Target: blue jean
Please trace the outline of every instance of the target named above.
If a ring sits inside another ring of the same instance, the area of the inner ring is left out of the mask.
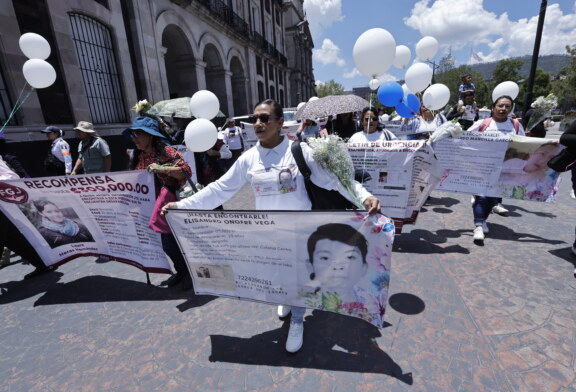
[[[499,203],[501,199],[493,197],[479,196],[475,196],[475,201],[473,205],[472,205],[474,217],[474,221],[475,225],[482,225],[486,220],[491,212],[493,207]]]
[[[291,309],[292,316],[291,317],[291,322],[293,323],[302,324],[306,308],[302,307],[298,307],[292,306]]]

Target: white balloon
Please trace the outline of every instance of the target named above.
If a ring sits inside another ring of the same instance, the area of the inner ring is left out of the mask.
[[[433,58],[436,54],[438,50],[438,42],[435,38],[430,36],[423,37],[417,44],[415,50],[417,55],[420,59],[428,61]]]
[[[387,69],[393,64],[396,53],[396,44],[393,36],[387,30],[379,28],[373,28],[363,33],[356,41],[353,50],[353,56],[356,67],[360,73],[368,77],[375,78],[376,76],[384,74]]]
[[[200,90],[193,95],[190,100],[190,110],[193,116],[200,120],[200,118],[209,120],[215,117],[218,113],[220,107],[218,98],[215,94],[210,91],[206,90]]]
[[[320,98],[316,97],[318,96],[314,96],[310,98],[309,98],[308,102],[314,101]]]
[[[307,103],[303,102],[300,102],[297,106],[297,110],[300,110],[302,106],[303,106]]]
[[[509,96],[514,100],[518,96],[519,90],[519,86],[514,82],[510,81],[506,81],[497,85],[494,89],[492,93],[492,97],[493,103],[500,97],[505,95]]]
[[[427,64],[423,63],[416,63],[411,66],[406,72],[405,77],[405,82],[409,90],[414,93],[424,90],[430,83],[433,75],[433,70]]]
[[[371,79],[369,83],[369,86],[371,90],[377,90],[379,87],[381,83],[382,82],[378,79]]]
[[[213,147],[217,140],[217,135],[218,133],[215,125],[210,120],[202,118],[197,118],[188,124],[185,130],[184,138],[187,149],[194,152],[203,152]]]
[[[24,64],[22,70],[25,78],[28,83],[33,87],[37,89],[45,88],[51,86],[55,82],[56,78],[56,72],[52,65],[44,60],[38,59],[28,59]]]
[[[410,60],[411,56],[411,52],[409,48],[404,45],[400,45],[396,47],[396,53],[393,65],[397,68],[404,69],[408,64]]]
[[[427,88],[423,95],[422,100],[425,107],[431,110],[438,110],[444,108],[448,102],[450,98],[450,90],[446,85],[437,83]]]
[[[21,50],[28,58],[33,59],[39,59],[44,60],[50,56],[51,50],[50,46],[48,42],[45,38],[40,35],[33,33],[25,33],[20,37],[19,41],[19,45]]]
[[[405,83],[404,85],[403,83],[402,88],[404,92],[404,95],[406,95],[412,92],[410,90]]]

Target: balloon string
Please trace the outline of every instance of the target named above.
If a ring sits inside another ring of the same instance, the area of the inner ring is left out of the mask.
[[[35,89],[32,87],[31,89],[25,97],[21,100],[22,95],[27,85],[27,81],[25,83],[11,112],[7,119],[0,129],[0,134],[2,133],[4,129],[11,120],[14,115],[28,98],[30,95]]]

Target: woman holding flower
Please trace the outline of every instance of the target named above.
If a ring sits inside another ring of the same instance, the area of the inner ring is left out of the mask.
[[[250,119],[259,142],[254,147],[242,154],[230,169],[218,180],[210,184],[196,194],[179,202],[169,203],[163,208],[164,213],[170,208],[213,209],[227,201],[247,183],[251,184],[257,210],[310,210],[312,206],[305,188],[304,179],[299,170],[291,151],[292,141],[280,133],[284,120],[281,104],[273,100],[265,100],[256,106]],[[311,180],[317,185],[326,189],[337,190],[349,200],[354,201],[354,196],[350,194],[335,176],[320,167],[313,157],[313,150],[303,142],[302,149],[305,160],[312,173]],[[303,344],[303,319],[306,308],[279,306],[278,315],[284,318],[291,310],[292,316],[286,347],[287,352],[297,352]],[[354,182],[354,189],[369,214],[374,214],[380,211],[380,201],[363,188],[359,183]],[[287,186],[286,174],[282,176],[282,185],[280,181],[280,172],[291,175],[290,186]]]
[[[123,131],[124,137],[132,140],[136,147],[129,166],[133,170],[147,170],[154,174],[156,195],[159,195],[162,185],[173,192],[186,183],[186,178],[191,175],[191,170],[179,152],[167,145],[167,139],[160,131],[157,121],[149,117],[140,116],[134,119],[131,127]],[[173,234],[169,232],[161,234],[162,248],[172,261],[176,272],[173,276],[160,284],[169,287],[181,283],[184,291],[192,288],[192,283],[186,263]]]

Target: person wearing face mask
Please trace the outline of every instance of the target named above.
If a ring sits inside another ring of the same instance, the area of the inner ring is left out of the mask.
[[[284,120],[282,106],[274,100],[265,100],[256,106],[249,122],[253,122],[258,144],[244,153],[222,177],[188,198],[175,202],[166,204],[163,208],[164,213],[170,208],[210,210],[224,203],[241,190],[246,183],[251,184],[255,199],[256,210],[310,210],[312,205],[305,187],[304,178],[300,172],[291,151],[292,141],[282,135],[281,131]],[[300,307],[278,306],[278,315],[283,318],[292,312],[290,327],[285,347],[288,352],[297,352],[303,345],[303,318],[306,309]],[[351,198],[335,177],[320,167],[314,160],[312,149],[305,143],[301,144],[303,156],[312,173],[311,179],[316,185],[329,190],[338,190],[344,197]],[[380,201],[369,193],[360,183],[355,182],[354,187],[369,214],[376,214],[380,209]]]
[[[499,133],[503,135],[509,135],[513,134],[525,136],[524,129],[518,120],[508,118],[514,104],[512,98],[508,96],[501,96],[493,103],[492,110],[492,116],[483,120],[479,120],[467,130],[471,132],[477,131],[478,132],[489,131],[493,133]],[[497,212],[492,210],[501,202],[500,198],[475,195],[472,203],[475,227],[473,233],[474,242],[481,246],[484,242],[485,236],[489,231],[486,221],[491,212]]]
[[[70,152],[70,145],[62,138],[63,132],[60,128],[53,126],[49,126],[42,131],[51,142],[51,147],[44,161],[44,168],[48,176],[69,175],[72,171],[72,158]]]

